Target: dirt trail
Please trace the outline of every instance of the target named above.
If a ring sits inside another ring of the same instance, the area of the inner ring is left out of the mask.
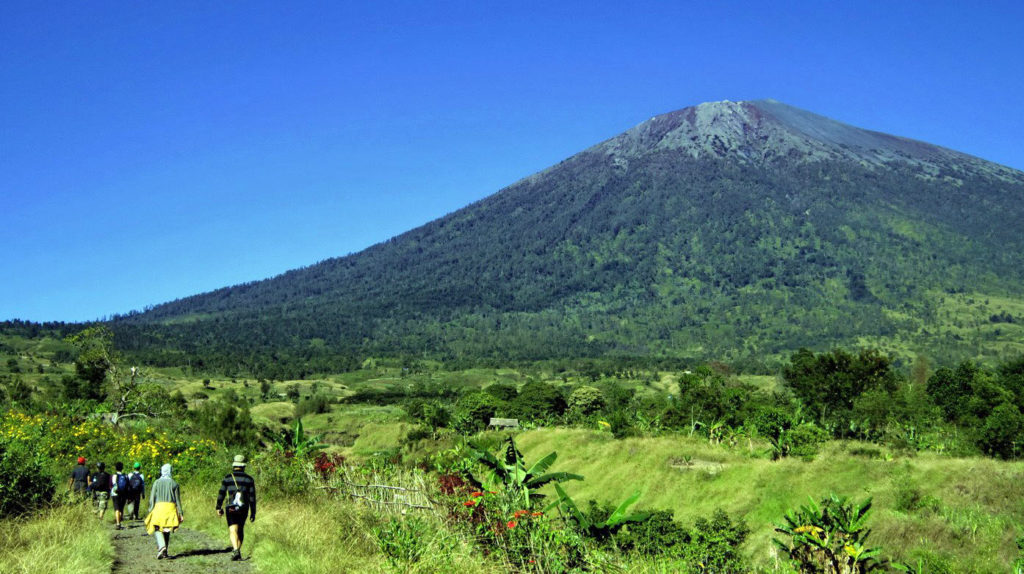
[[[243,561],[230,561],[231,553],[225,528],[223,540],[213,538],[205,533],[182,527],[171,535],[169,547],[170,559],[156,560],[157,547],[153,536],[145,534],[145,525],[140,521],[125,521],[125,530],[112,530],[115,555],[112,573],[137,574],[169,573],[188,574],[208,574],[212,572],[234,574],[251,574],[253,570],[249,557],[248,548],[243,547]]]

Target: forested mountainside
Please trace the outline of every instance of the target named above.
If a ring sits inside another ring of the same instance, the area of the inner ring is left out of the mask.
[[[709,103],[658,116],[456,212],[353,255],[331,259],[269,279],[184,298],[112,320],[120,346],[154,361],[172,362],[188,354],[217,364],[248,365],[269,359],[347,357],[388,354],[481,360],[531,360],[558,357],[619,356],[709,358],[757,364],[801,347],[876,346],[900,356],[928,352],[940,362],[980,356],[1001,356],[1024,351],[1024,173],[925,143],[856,128],[770,100]]]

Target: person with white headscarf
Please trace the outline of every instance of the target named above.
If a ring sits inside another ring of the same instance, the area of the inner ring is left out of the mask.
[[[149,513],[145,520],[148,534],[154,534],[158,548],[157,559],[163,559],[168,557],[168,546],[171,534],[184,520],[184,513],[181,501],[179,485],[171,477],[172,468],[170,464],[164,464],[161,468],[161,477],[154,481],[149,499]]]

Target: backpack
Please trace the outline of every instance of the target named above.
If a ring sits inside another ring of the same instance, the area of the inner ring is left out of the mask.
[[[132,497],[141,493],[144,489],[144,481],[142,475],[137,472],[133,472],[129,477],[128,484],[129,487],[128,491]]]
[[[235,512],[240,510],[244,507],[246,503],[243,497],[242,491],[239,488],[233,473],[232,472],[231,477],[234,484],[234,493],[227,507],[228,512]]]
[[[105,472],[97,472],[93,477],[89,488],[94,494],[104,492],[109,493],[110,475]]]
[[[129,495],[129,484],[127,476],[122,473],[116,473],[116,480],[114,486],[111,490],[111,494],[115,496],[124,495]]]

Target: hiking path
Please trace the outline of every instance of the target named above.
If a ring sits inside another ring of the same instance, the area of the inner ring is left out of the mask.
[[[146,535],[145,526],[141,520],[124,521],[125,529],[111,531],[115,552],[112,574],[145,574],[166,573],[189,574],[208,574],[212,572],[232,574],[251,574],[253,570],[248,549],[243,546],[243,561],[231,561],[231,550],[227,540],[227,531],[225,527],[223,539],[216,539],[205,533],[182,526],[170,536],[169,559],[156,560],[157,548],[153,535]]]

